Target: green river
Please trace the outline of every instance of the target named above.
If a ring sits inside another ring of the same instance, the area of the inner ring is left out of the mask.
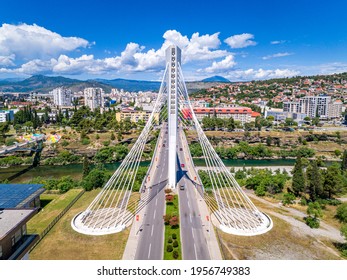
[[[82,175],[82,164],[68,164],[70,165],[54,166],[40,166],[33,168],[28,171],[24,172],[27,166],[16,166],[5,168],[0,168],[0,180],[4,180],[21,172],[23,172],[23,174],[17,176],[15,179],[11,180],[11,183],[22,183],[27,182],[34,178],[39,176],[45,178],[59,178],[62,176],[70,176],[75,179],[81,179]],[[223,160],[224,164],[229,167],[239,167],[246,166],[244,167],[259,166],[290,166],[294,165],[295,161],[294,159],[281,159],[259,160],[240,160]],[[107,164],[104,166],[109,170],[114,171],[120,164],[118,161],[117,163]],[[202,159],[195,159],[194,162],[195,166],[205,166],[205,161]],[[142,166],[147,166],[151,163],[148,161],[139,163]]]

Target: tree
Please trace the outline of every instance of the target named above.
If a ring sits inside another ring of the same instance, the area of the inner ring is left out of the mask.
[[[8,122],[2,122],[4,123],[0,123],[0,134],[2,139],[6,138],[5,137],[5,135],[10,129],[10,127]]]
[[[342,157],[341,168],[343,171],[347,170],[347,150],[344,150]]]
[[[322,215],[322,210],[320,204],[317,202],[310,202],[308,205],[307,211],[308,217],[306,217],[306,224],[312,228],[318,228],[320,224],[319,219],[323,214]]]
[[[296,160],[294,168],[292,172],[293,176],[292,181],[292,188],[295,195],[296,196],[297,196],[302,192],[305,190],[305,180],[304,176],[302,162],[301,157],[299,154]]]
[[[91,170],[89,161],[87,157],[85,155],[83,163],[83,178],[84,178],[88,175]]]
[[[320,197],[323,192],[323,188],[322,179],[321,173],[316,161],[312,161],[308,168],[307,169],[307,175],[308,181],[307,188],[311,201],[316,201],[317,198]]]
[[[329,166],[323,174],[324,180],[323,188],[325,196],[329,199],[331,199],[333,194],[334,195],[341,191],[342,187],[342,176],[341,171],[338,165],[336,164],[332,164],[334,165]]]
[[[235,129],[235,122],[233,118],[234,117],[230,117],[226,122],[226,129],[227,127],[228,131],[231,131]]]
[[[347,223],[347,203],[344,203],[342,204],[337,208],[335,217],[341,222],[343,223]]]
[[[89,172],[89,173],[82,182],[82,187],[85,188],[86,191],[89,191],[96,188],[102,187],[106,180],[107,179],[104,171],[97,168],[94,169]]]

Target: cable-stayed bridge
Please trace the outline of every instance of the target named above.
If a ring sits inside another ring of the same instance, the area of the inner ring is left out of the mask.
[[[116,171],[87,209],[72,219],[72,226],[77,232],[93,235],[100,235],[114,233],[121,231],[135,221],[134,217],[143,214],[143,221],[136,233],[139,238],[134,259],[161,259],[163,248],[163,216],[165,212],[165,198],[164,189],[169,188],[179,194],[180,208],[180,220],[183,250],[183,257],[187,259],[209,259],[213,258],[206,231],[214,235],[214,230],[206,229],[205,214],[213,221],[214,225],[226,233],[249,236],[265,233],[272,228],[272,221],[268,216],[258,210],[239,185],[217,154],[202,129],[190,102],[181,66],[181,50],[176,46],[169,46],[166,51],[166,66],[157,99],[151,115],[146,125],[129,153]],[[212,188],[207,191],[202,184],[191,157],[184,131],[185,128],[195,129],[201,146]],[[141,199],[137,201],[132,191],[142,155],[149,136],[160,130],[151,164],[140,188]],[[156,117],[159,113],[159,123]]]

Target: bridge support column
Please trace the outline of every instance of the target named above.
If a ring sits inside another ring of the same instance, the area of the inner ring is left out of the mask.
[[[169,141],[168,146],[169,151],[168,174],[168,183],[170,188],[174,189],[176,186],[177,177],[176,179],[177,157],[177,118],[178,120],[177,112],[178,112],[177,108],[178,104],[177,100],[178,90],[178,64],[181,64],[181,50],[177,46],[173,46],[168,47],[166,51],[166,62],[168,65],[168,78],[167,82],[168,92],[168,137]]]

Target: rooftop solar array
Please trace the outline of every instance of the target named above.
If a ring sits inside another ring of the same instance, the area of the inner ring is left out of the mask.
[[[40,188],[41,190],[43,185],[39,184],[0,184],[0,208],[16,208],[18,205],[29,197],[33,195],[37,192],[38,194],[42,193],[40,192]]]

